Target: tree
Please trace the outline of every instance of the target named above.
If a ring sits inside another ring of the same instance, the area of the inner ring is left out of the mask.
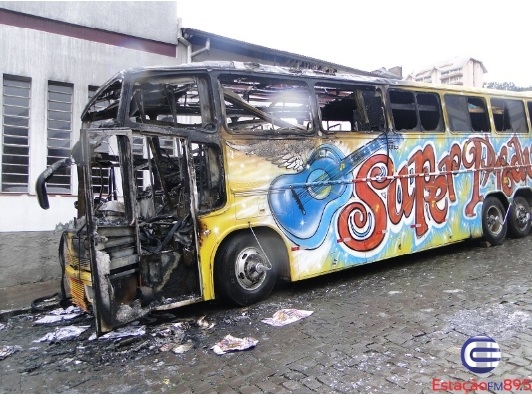
[[[513,82],[487,82],[489,83],[484,83],[483,87],[493,89],[503,90],[510,91],[532,91],[532,86],[526,87],[520,87],[516,86]]]

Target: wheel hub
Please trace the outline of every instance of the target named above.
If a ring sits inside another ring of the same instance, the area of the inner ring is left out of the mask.
[[[492,233],[496,234],[500,233],[503,227],[503,223],[501,220],[501,213],[495,208],[490,208],[490,210],[488,213],[488,225]]]
[[[251,290],[258,288],[265,279],[268,268],[262,255],[256,248],[247,248],[239,254],[238,258],[235,264],[236,276],[240,285],[244,288]]]
[[[516,218],[518,226],[522,228],[525,228],[529,220],[529,214],[527,210],[523,207],[522,206],[518,206],[516,210]]]

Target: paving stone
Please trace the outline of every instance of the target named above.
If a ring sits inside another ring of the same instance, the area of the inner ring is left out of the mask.
[[[529,359],[527,359],[519,357],[511,357],[508,361],[509,363],[522,367],[531,367],[532,365],[532,361]]]
[[[1,393],[18,393],[22,392],[21,389],[21,376],[14,374],[3,374],[2,376],[0,390]]]
[[[335,375],[321,375],[317,377],[316,376],[317,382],[318,381],[327,386],[334,389],[338,384],[340,380],[338,379],[340,378],[333,376]]]
[[[211,384],[207,382],[201,381],[202,382],[198,382],[190,383],[190,387],[193,393],[211,393],[215,392],[215,389]]]
[[[221,384],[215,387],[215,389],[216,393],[223,394],[232,394],[237,393],[230,385],[226,384]],[[182,393],[179,391],[175,391],[175,393]]]
[[[301,384],[296,381],[289,380],[282,383],[282,386],[286,388],[291,391],[294,391],[302,388]]]
[[[410,380],[406,377],[403,375],[392,374],[392,375],[387,376],[386,379],[387,380],[391,383],[399,386],[402,388],[406,388]]]
[[[239,388],[240,393],[245,394],[254,394],[259,392],[259,388],[257,386],[253,385],[247,385]]]
[[[275,384],[268,380],[264,381],[255,383],[256,386],[261,389],[262,392],[267,393],[275,393],[279,387],[279,385]]]
[[[182,384],[178,384],[172,387],[172,392],[175,393],[192,393],[192,391],[187,385],[180,383]]]
[[[531,366],[527,366],[529,367],[517,367],[516,369],[512,369],[508,372],[512,375],[515,375],[515,377],[528,377],[532,376],[532,371]]]
[[[300,361],[296,362],[298,363],[293,363],[287,366],[290,369],[298,372],[302,372],[302,373],[308,370],[309,368],[309,367],[303,364],[299,363]]]
[[[289,380],[293,381],[294,380],[299,380],[304,378],[307,376],[304,374],[296,371],[292,371],[292,372],[285,373],[284,376],[285,377]]]
[[[302,378],[301,382],[303,385],[314,391],[318,390],[322,385],[323,384],[318,381],[317,381],[315,377],[307,377],[303,379]]]

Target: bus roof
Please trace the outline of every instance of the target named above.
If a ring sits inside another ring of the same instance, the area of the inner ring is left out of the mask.
[[[328,79],[338,82],[342,81],[346,82],[369,83],[402,87],[415,87],[428,90],[461,92],[466,93],[487,94],[499,96],[510,96],[522,98],[532,98],[532,92],[526,92],[506,91],[493,89],[463,86],[453,85],[445,85],[419,82],[381,77],[376,75],[372,76],[348,73],[329,73],[308,69],[296,69],[280,66],[269,65],[250,62],[228,61],[209,61],[205,62],[186,63],[174,66],[150,66],[125,69],[117,74],[123,77],[146,73],[175,72],[182,70],[189,70],[207,71],[211,70],[224,71],[238,71],[261,74],[290,76],[312,78]]]

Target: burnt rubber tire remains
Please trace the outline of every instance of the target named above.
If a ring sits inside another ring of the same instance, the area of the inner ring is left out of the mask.
[[[531,226],[530,215],[530,207],[527,201],[524,197],[519,196],[514,198],[510,208],[507,221],[508,225],[508,232],[511,237],[516,238],[521,238],[526,236],[529,234]]]
[[[483,238],[492,245],[499,245],[503,243],[507,232],[507,222],[503,222],[505,218],[505,214],[506,210],[501,202],[498,198],[490,196],[484,200],[482,210],[482,222]]]
[[[245,231],[240,233],[225,241],[216,256],[214,272],[215,290],[217,295],[238,305],[245,306],[255,303],[267,297],[272,291],[277,279],[277,265],[279,257],[279,249],[284,249],[274,237],[265,235],[259,236],[260,246],[251,232]],[[271,269],[266,269],[271,265]]]

